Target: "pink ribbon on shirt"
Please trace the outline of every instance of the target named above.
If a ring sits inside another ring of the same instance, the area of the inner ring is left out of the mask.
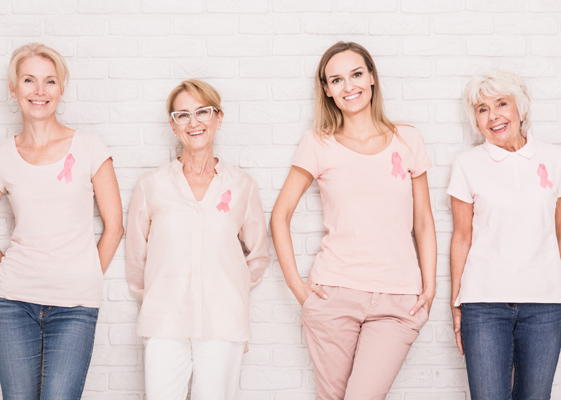
[[[392,153],[392,162],[393,168],[391,173],[395,178],[399,174],[403,180],[405,179],[406,175],[401,165],[402,158],[401,160],[401,158],[397,152]]]
[[[63,170],[61,171],[57,177],[60,182],[64,176],[67,184],[72,182],[72,176],[71,169],[74,165],[75,164],[75,160],[72,154],[68,154],[68,155],[65,161]]]
[[[544,164],[540,164],[537,171],[538,175],[541,179],[540,180],[540,186],[543,188],[550,187],[550,189],[553,185],[553,183],[552,182],[548,180],[548,174],[546,168]]]
[[[221,199],[221,203],[218,204],[216,208],[220,211],[228,212],[230,209],[228,205],[231,200],[231,192],[232,191],[228,190],[222,194]]]

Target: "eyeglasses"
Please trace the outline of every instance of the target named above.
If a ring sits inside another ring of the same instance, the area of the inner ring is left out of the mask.
[[[214,111],[218,112],[218,110],[212,106],[206,106],[208,107],[203,107],[193,112],[193,113],[185,111],[176,111],[171,113],[170,115],[177,125],[187,125],[190,121],[192,115],[200,122],[205,122],[211,119],[213,112]]]

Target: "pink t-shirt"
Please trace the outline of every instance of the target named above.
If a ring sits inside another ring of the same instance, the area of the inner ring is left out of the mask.
[[[26,162],[17,151],[14,136],[0,144],[0,191],[6,193],[15,217],[15,227],[10,244],[0,264],[0,297],[8,299],[46,305],[70,307],[75,306],[99,307],[101,303],[102,273],[94,235],[94,194],[91,180],[103,162],[111,156],[98,135],[76,130],[67,154],[54,164],[37,166]],[[70,158],[74,160],[69,172],[67,166],[71,165]]]
[[[310,130],[303,135],[292,165],[305,169],[318,181],[323,207],[323,220],[327,233],[322,240],[320,249],[309,277],[315,283],[332,286],[340,286],[364,291],[403,294],[419,294],[423,290],[419,265],[412,236],[413,216],[412,178],[420,176],[431,166],[422,137],[416,128],[398,125],[399,138],[394,134],[388,147],[376,155],[364,155],[353,151],[337,142],[333,136],[327,136],[323,142]]]

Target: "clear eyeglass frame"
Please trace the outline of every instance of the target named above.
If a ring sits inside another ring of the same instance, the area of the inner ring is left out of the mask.
[[[189,124],[192,116],[194,116],[198,122],[205,122],[209,121],[212,117],[213,111],[218,112],[218,110],[212,106],[207,106],[198,109],[193,112],[181,111],[173,111],[170,115],[174,122],[178,125],[185,125]],[[210,109],[210,113],[206,112]]]

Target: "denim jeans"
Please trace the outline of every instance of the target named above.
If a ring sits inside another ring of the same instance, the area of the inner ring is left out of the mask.
[[[561,346],[561,304],[517,303],[464,303],[462,307],[462,315],[461,332],[464,345],[469,384],[472,400],[549,400]],[[513,367],[514,379],[511,387]]]
[[[0,298],[0,385],[2,389],[3,400],[79,400],[82,393],[93,349],[95,330],[98,314],[98,308],[76,307],[61,307],[41,305]]]

